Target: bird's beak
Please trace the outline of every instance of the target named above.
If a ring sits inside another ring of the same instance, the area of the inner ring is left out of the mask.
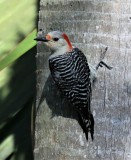
[[[45,38],[47,37],[38,37],[33,40],[40,41],[46,42],[50,41]]]

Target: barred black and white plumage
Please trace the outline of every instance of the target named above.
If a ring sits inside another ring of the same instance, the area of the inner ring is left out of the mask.
[[[104,66],[109,69],[112,69],[112,67],[108,66],[105,62],[101,61],[104,59],[105,54],[107,50],[107,46],[102,54],[101,53],[100,61],[96,67],[95,68],[88,65],[87,60],[84,54],[77,48],[73,48],[73,47],[66,34],[62,32],[58,31],[53,31],[48,33],[45,37],[39,37],[35,38],[35,40],[44,42],[45,45],[49,47],[52,51],[53,54],[50,56],[49,61],[49,65],[52,76],[57,85],[61,91],[65,94],[67,98],[78,112],[79,122],[86,136],[86,137],[88,141],[88,132],[92,133],[91,134],[92,139],[93,139],[94,129],[94,119],[90,109],[91,93],[91,85],[94,80],[95,80],[96,76],[96,72],[98,68]]]
[[[73,48],[73,47],[66,34],[59,31],[54,31],[49,33],[44,37],[39,37],[34,40],[41,41],[43,41],[45,45],[46,45],[51,49],[53,54],[49,57],[49,65],[52,77],[59,88],[64,94],[77,111],[78,112],[79,122],[85,134],[87,139],[88,139],[88,132],[92,133],[91,134],[92,139],[93,139],[94,129],[94,119],[90,109],[91,92],[91,88],[90,69],[88,65],[87,60],[84,54],[77,48]]]
[[[90,70],[88,65],[87,60],[84,54],[77,48],[73,48],[71,51],[62,55],[54,56],[56,57],[51,57],[49,60],[49,65],[51,73],[52,76],[54,80],[59,88],[64,94],[71,103],[77,110],[79,118],[79,124],[80,122],[82,128],[86,135],[87,140],[88,138],[88,132],[92,133],[91,134],[92,139],[93,139],[94,129],[94,119],[90,109],[91,88],[90,74]]]

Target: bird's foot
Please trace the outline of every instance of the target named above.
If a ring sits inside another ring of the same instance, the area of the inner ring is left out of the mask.
[[[99,67],[103,67],[104,65],[107,69],[111,70],[113,67],[110,66],[105,63],[106,62],[100,61],[96,67],[96,69],[97,71]]]
[[[104,66],[108,69],[110,70],[114,67],[112,67],[106,64],[103,60],[104,59],[108,49],[108,47],[106,47],[104,51],[104,53],[101,49],[100,61],[96,67],[96,69],[97,71],[99,67],[103,67]]]

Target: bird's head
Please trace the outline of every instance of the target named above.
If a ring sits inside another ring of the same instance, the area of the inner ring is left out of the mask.
[[[63,48],[65,48],[65,50],[66,52],[72,50],[72,46],[71,42],[70,42],[68,37],[65,33],[58,31],[51,31],[53,32],[49,32],[45,37],[38,37],[33,40],[40,41],[45,42],[43,43],[51,49],[51,50],[55,51],[59,50]]]

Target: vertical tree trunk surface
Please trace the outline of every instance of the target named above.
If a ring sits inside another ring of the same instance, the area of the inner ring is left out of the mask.
[[[35,134],[35,148],[34,150],[35,160],[116,160],[131,160],[131,82],[131,27],[131,0],[111,0],[113,1],[105,0],[41,0],[40,3],[39,24],[38,29],[43,29],[43,35],[53,30],[60,30],[66,32],[73,44],[82,50],[91,64],[96,65],[100,56],[101,50],[108,46],[108,50],[104,61],[113,67],[113,69],[109,71],[103,67],[98,72],[98,79],[93,89],[91,107],[95,120],[95,138],[92,143],[90,136],[88,143],[86,140],[81,128],[78,123],[76,113],[61,94],[55,85],[50,75],[48,64],[48,58],[49,52],[42,44],[38,45],[37,62],[37,67],[38,71],[37,78],[37,99],[36,104],[39,109],[37,113],[35,125],[36,125]]]

